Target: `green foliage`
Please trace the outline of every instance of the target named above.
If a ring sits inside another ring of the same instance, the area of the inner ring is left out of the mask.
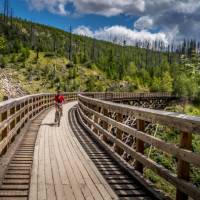
[[[186,75],[187,74],[181,73],[176,79],[174,83],[174,90],[177,95],[182,96],[187,96],[191,97],[192,96],[196,96],[197,92],[198,94],[199,87],[196,82],[196,81]]]
[[[6,58],[0,55],[0,68],[4,68],[8,62]]]
[[[74,67],[74,63],[72,62],[70,62],[66,64],[66,67],[69,68],[73,68]]]
[[[30,53],[28,48],[22,48],[21,50],[21,54],[20,61],[22,61],[22,62],[29,58],[30,54]]]
[[[16,63],[17,59],[17,55],[14,53],[13,53],[10,60],[11,63]]]
[[[166,71],[163,76],[161,83],[161,91],[166,92],[172,92],[173,90],[173,80],[169,72],[167,71]]]
[[[183,112],[188,114],[191,115],[196,116],[200,116],[200,105],[196,105],[186,104],[183,109]]]
[[[3,52],[4,48],[5,50],[6,44],[6,39],[2,36],[0,36],[0,53]]]
[[[166,181],[162,178],[157,175],[156,173],[149,169],[146,169],[144,173],[146,177],[150,180],[152,181],[150,182],[154,183],[154,186],[160,190],[164,191],[167,194],[173,199],[175,199],[176,194],[176,190],[174,186],[171,185]]]
[[[18,40],[20,39],[15,39],[13,42],[12,52],[16,53],[20,53],[23,47],[23,45],[22,41]]]
[[[13,17],[13,25],[11,27],[6,24],[0,24],[0,53],[4,53],[4,55],[13,55],[9,62],[13,63],[20,62],[25,63],[29,58],[30,50],[34,50],[36,53],[35,58],[30,60],[32,65],[40,64],[39,59],[40,55],[45,51],[44,57],[51,59],[58,57],[63,57],[70,58],[70,62],[63,64],[65,70],[76,67],[81,64],[89,70],[100,70],[107,78],[113,82],[121,82],[126,81],[127,83],[121,85],[110,86],[106,89],[110,91],[112,87],[120,91],[133,91],[137,90],[158,92],[162,91],[171,92],[181,96],[196,96],[200,100],[200,73],[199,69],[200,63],[200,57],[194,49],[195,41],[191,41],[188,50],[184,48],[188,45],[183,46],[183,52],[189,52],[183,55],[175,52],[155,51],[154,48],[150,49],[148,44],[145,48],[141,48],[139,43],[134,47],[130,46],[126,46],[126,41],[123,46],[82,36],[74,35],[52,27],[42,25],[19,19]],[[75,70],[69,70],[68,75],[65,74],[70,80],[78,78]],[[1,67],[5,67],[9,61],[1,56],[0,61]],[[98,81],[95,80],[95,89],[105,90],[105,88],[99,86]],[[47,68],[46,70],[49,77],[55,76]],[[92,88],[89,86],[92,79],[87,83],[89,87],[84,87],[85,89]],[[54,82],[48,85],[53,87]],[[163,44],[157,43],[157,47]],[[67,90],[68,86],[63,88]]]
[[[137,68],[134,62],[130,62],[128,67],[126,71],[126,74],[131,77],[135,77],[137,73]]]
[[[152,83],[151,88],[151,92],[156,92],[161,91],[161,87],[162,87],[161,83],[161,79],[158,77],[154,77]]]
[[[140,79],[143,86],[144,85],[149,86],[150,85],[152,80],[149,73],[146,69],[143,68],[139,70],[137,74],[137,75]]]
[[[96,82],[94,77],[90,77],[86,83],[87,91],[95,91],[95,84]]]

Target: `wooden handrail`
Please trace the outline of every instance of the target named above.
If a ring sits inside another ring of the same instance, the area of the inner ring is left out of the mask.
[[[182,131],[200,134],[200,117],[196,117],[178,113],[172,112],[163,111],[132,106],[119,104],[111,102],[99,100],[100,99],[96,99],[90,98],[82,95],[78,95],[79,99],[80,100],[86,103],[96,106],[101,107],[108,110],[112,110],[113,112],[120,113],[124,115],[131,115],[137,118],[148,122],[161,124],[167,126],[176,128]]]
[[[18,98],[7,100],[9,101],[0,102],[0,155],[6,152],[12,141],[16,135],[16,134],[20,132],[21,128],[30,120],[31,120],[39,114],[46,109],[50,107],[54,104],[54,98],[55,94],[45,93],[40,94],[30,95]],[[67,101],[76,100],[77,98],[77,93],[64,93],[66,103]]]
[[[40,94],[35,94],[22,97],[8,100],[0,103],[0,154],[6,150],[10,144],[10,140],[15,136],[26,123],[39,113],[45,109],[53,105],[54,99],[54,94],[50,93],[42,93]],[[171,97],[171,93],[129,93],[125,92],[121,93],[109,92],[110,93],[100,92],[87,92],[83,93],[79,93],[85,96],[101,99],[109,100],[111,101],[115,99],[135,98],[139,98],[143,97],[148,98],[160,98]],[[76,100],[78,93],[74,92],[62,93],[66,97],[66,101],[72,100]],[[10,137],[11,128],[14,135],[9,139],[7,138]],[[21,122],[22,118],[26,118],[22,124]],[[6,144],[6,149],[2,142],[8,141],[4,144]]]
[[[39,94],[36,94],[8,100],[9,101],[0,102],[0,155],[6,152],[14,138],[27,123],[32,120],[39,114],[43,111],[54,105],[54,98],[55,94],[49,93],[43,93]],[[107,93],[92,92],[80,93],[80,94],[84,95],[84,98],[88,99],[90,104],[93,104],[91,100],[95,100],[94,105],[98,106],[104,108],[100,104],[96,105],[96,99],[102,99],[111,101],[117,99],[123,100],[127,98],[129,99],[134,98],[132,99],[139,98],[137,99],[146,98],[153,98],[151,99],[158,98],[156,99],[163,98],[172,98],[171,94],[167,93],[120,93],[111,92]],[[78,93],[74,92],[69,92],[67,93],[63,93],[66,102],[73,100],[77,100]],[[100,118],[97,114],[95,118],[94,116],[94,120],[97,124]],[[115,147],[119,152],[119,148],[123,149],[120,144]],[[108,108],[106,106],[104,111],[107,112]],[[119,131],[118,138],[120,138],[120,133]],[[93,130],[96,131],[98,134],[98,130]]]
[[[112,149],[116,146],[120,148],[126,153],[132,156],[136,161],[135,169],[142,173],[143,173],[143,167],[146,167],[152,170],[172,184],[177,188],[177,200],[183,200],[188,199],[188,195],[194,199],[199,199],[200,195],[200,190],[189,181],[189,165],[192,164],[200,168],[200,154],[192,152],[191,147],[191,134],[200,134],[200,117],[195,117],[177,113],[162,111],[136,107],[105,101],[98,99],[91,98],[87,96],[79,94],[78,97],[79,108],[78,110],[84,124],[98,139],[102,143],[106,144],[106,141],[112,141],[113,145],[109,147]],[[179,146],[164,141],[146,133],[144,127],[146,123],[155,123],[179,130],[181,135],[180,144]],[[159,164],[144,155],[144,151],[145,143],[153,146],[161,151],[172,155],[176,157],[178,161],[177,176]],[[114,127],[122,132],[132,136],[137,140],[140,141],[134,148],[126,144],[126,143],[116,136],[111,134],[107,127]],[[124,124],[115,117],[113,118],[107,114],[106,116],[104,113],[115,113],[124,117],[130,116],[135,118],[137,123],[141,123],[136,127],[131,127],[125,124]],[[119,155],[118,151],[114,152]],[[106,137],[108,139],[102,139]],[[94,129],[98,131],[93,131]],[[124,162],[122,156],[121,158]],[[104,112],[100,111],[104,110]]]

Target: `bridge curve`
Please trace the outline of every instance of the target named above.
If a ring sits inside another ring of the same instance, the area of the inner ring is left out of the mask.
[[[200,134],[200,118],[161,111],[118,104],[110,102],[135,101],[158,100],[162,99],[168,102],[176,98],[167,93],[145,94],[123,93],[83,93],[78,95],[77,93],[64,93],[66,102],[61,127],[54,127],[53,122],[54,111],[50,110],[54,103],[54,94],[45,94],[33,95],[0,103],[0,131],[1,135],[0,146],[1,159],[0,182],[0,199],[81,199],[134,199],[165,199],[169,198],[152,188],[150,183],[144,180],[142,175],[144,167],[150,168],[177,188],[177,199],[188,199],[188,195],[194,199],[198,199],[200,195],[200,191],[189,181],[189,167],[191,163],[199,168],[200,155],[191,150],[191,142],[192,133],[196,134]],[[178,158],[178,175],[173,174],[144,155],[145,144],[151,145]],[[180,147],[165,142],[150,135],[145,132],[145,127],[150,123],[157,123],[180,130]],[[109,175],[110,179],[102,173],[102,169],[108,170],[105,165],[120,173],[117,178],[113,176]],[[127,135],[135,138],[135,146],[128,145],[123,139]],[[123,157],[124,154],[129,155],[135,159],[134,165],[130,165]],[[123,189],[116,184],[116,179],[121,181],[121,186],[125,183],[132,187]],[[137,122],[131,126],[126,124],[126,123],[131,116]],[[14,139],[21,141],[15,147],[13,144]],[[131,190],[137,192],[128,196],[128,193],[123,193]],[[70,110],[77,102],[69,103],[69,101],[78,101],[78,108],[77,106]],[[98,159],[106,161],[104,166]],[[86,138],[87,131],[90,135]],[[138,187],[141,183],[144,187]],[[21,140],[17,138],[21,135]],[[108,165],[111,161],[112,166]],[[138,189],[134,188],[137,184]],[[87,146],[91,146],[90,150]],[[93,164],[97,161],[97,165]],[[9,155],[4,159],[7,154]]]

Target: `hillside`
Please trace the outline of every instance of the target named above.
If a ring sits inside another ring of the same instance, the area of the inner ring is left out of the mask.
[[[21,58],[21,54],[13,54],[4,56],[6,63],[5,67],[0,70],[0,76],[6,77],[5,84],[0,84],[0,90],[1,100],[3,96],[16,97],[20,95],[20,92],[13,92],[13,87],[17,87],[18,84],[24,92],[21,95],[31,93],[46,92],[53,92],[59,87],[64,91],[121,91],[126,90],[131,91],[134,83],[129,82],[124,80],[119,81],[113,80],[107,78],[104,72],[99,69],[94,65],[90,67],[85,66],[77,64],[75,66],[64,57],[60,56],[53,56],[48,53],[41,53],[40,52],[36,63],[35,59],[37,55],[34,51],[31,50],[27,59],[23,62],[17,61]],[[4,86],[8,83],[12,85],[10,91],[6,90]],[[13,63],[13,56],[16,59]],[[12,93],[16,95],[11,95]]]
[[[19,82],[20,86],[30,93],[45,91],[54,91],[58,86],[64,91],[150,91],[154,92],[161,91],[173,92],[176,94],[184,96],[198,96],[200,93],[200,74],[199,70],[200,62],[200,57],[195,48],[194,41],[184,44],[176,49],[170,51],[171,47],[165,47],[160,41],[156,41],[151,45],[148,41],[144,42],[138,41],[135,47],[127,46],[124,40],[123,45],[119,45],[82,36],[71,34],[55,28],[46,26],[15,18],[8,18],[5,22],[0,15],[0,66],[4,73],[13,78],[15,82]]]

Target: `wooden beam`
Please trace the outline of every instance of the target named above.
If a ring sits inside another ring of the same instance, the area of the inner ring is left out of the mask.
[[[80,101],[89,103],[93,105],[99,106],[112,111],[113,112],[120,113],[124,115],[131,115],[138,119],[140,119],[148,122],[155,123],[168,126],[168,127],[175,128],[179,129],[180,131],[193,133],[200,134],[200,117],[191,116],[173,112],[169,112],[158,110],[149,109],[145,108],[135,107],[127,105],[119,104],[111,102],[94,99],[80,95],[78,96]]]
[[[141,139],[136,138],[136,151],[142,154],[144,154],[144,141],[140,140]],[[137,119],[136,122],[137,129],[140,131],[144,131],[145,127],[145,121]],[[135,165],[135,169],[141,173],[143,173],[143,169],[144,167],[142,163],[136,160]]]
[[[189,181],[190,177],[190,163],[187,162],[180,159],[178,161],[177,174],[178,178],[185,179],[183,180]],[[190,133],[181,132],[180,137],[180,148],[185,148],[183,149],[191,150],[192,146],[192,134]],[[188,200],[188,195],[184,192],[177,189],[176,196],[176,200]]]
[[[104,122],[120,129],[124,132],[125,132],[153,146],[165,152],[173,155],[180,159],[193,164],[200,167],[200,155],[189,150],[177,147],[175,144],[168,143],[160,139],[145,133],[137,130],[132,127],[126,125],[118,122],[108,117],[94,111],[88,108],[80,102],[79,101],[79,105],[82,109],[92,113],[96,115]]]
[[[117,128],[116,137],[117,138],[120,140],[122,140],[123,131],[121,129]],[[120,155],[124,154],[123,153],[123,149],[122,149],[118,146],[115,144],[114,148],[115,152],[119,154]],[[116,120],[117,122],[121,122],[122,124],[123,120],[123,115],[119,113],[117,113]]]

